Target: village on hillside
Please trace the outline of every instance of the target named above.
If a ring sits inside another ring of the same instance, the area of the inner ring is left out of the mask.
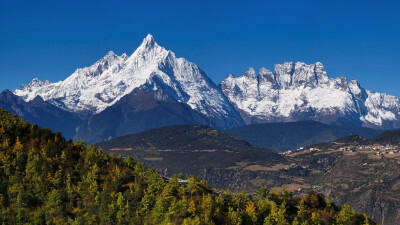
[[[286,155],[291,156],[309,153],[312,152],[335,152],[337,151],[349,153],[363,153],[371,155],[398,154],[400,149],[399,145],[383,144],[379,144],[357,145],[349,144],[351,145],[345,145],[342,143],[332,142],[332,146],[324,149],[316,147],[306,147],[308,148],[301,147],[295,150],[290,150],[282,153],[282,155]]]

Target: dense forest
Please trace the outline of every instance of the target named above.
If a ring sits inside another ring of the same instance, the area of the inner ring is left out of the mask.
[[[286,162],[285,158],[276,152],[271,150],[253,147],[248,143],[236,137],[214,129],[208,126],[190,125],[176,125],[174,126],[168,126],[155,129],[150,129],[137,134],[131,134],[115,138],[108,141],[96,144],[96,146],[101,148],[103,152],[111,153],[125,157],[131,156],[144,163],[147,167],[155,168],[163,172],[162,175],[171,176],[176,173],[191,174],[201,176],[199,172],[205,169],[220,168],[230,168],[236,166],[236,162],[261,161],[273,164],[282,163]]]
[[[118,146],[121,147],[130,147],[133,149],[157,149],[194,150],[217,149],[242,150],[253,149],[253,147],[248,143],[236,137],[212,128],[208,126],[196,125],[176,125],[174,126],[167,126],[159,128],[147,130],[136,134],[132,134],[121,136],[99,144],[101,146],[105,149]]]
[[[94,146],[88,146],[83,142],[67,141],[61,135],[28,123],[19,117],[0,109],[0,223],[5,224],[373,224],[366,215],[356,213],[347,205],[337,207],[322,195],[312,191],[302,197],[294,197],[292,193],[284,190],[279,193],[274,191],[270,192],[262,188],[253,194],[231,193],[228,189],[222,193],[216,193],[204,182],[194,176],[182,177],[178,175],[170,179],[162,178],[155,170],[146,168],[144,164],[130,157],[124,158],[103,153]]]

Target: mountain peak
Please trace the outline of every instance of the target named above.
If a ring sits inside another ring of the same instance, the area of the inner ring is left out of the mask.
[[[146,48],[153,48],[156,43],[153,36],[150,34],[148,34],[143,40],[143,41],[141,45],[142,46]]]
[[[109,51],[106,56],[112,56],[116,54],[112,51]]]
[[[356,79],[352,79],[348,84],[350,88],[352,91],[357,90],[356,92],[358,92],[362,90],[363,89],[360,84]]]
[[[352,91],[357,93],[361,91],[362,89],[361,85],[360,84],[356,79],[352,79],[348,84],[351,90]]]
[[[110,51],[99,61],[103,60],[107,61],[112,60],[118,57],[113,51]]]
[[[260,76],[263,75],[268,74],[272,74],[272,72],[264,67],[263,67],[261,68],[260,68],[258,72]]]
[[[41,86],[50,84],[50,82],[48,80],[42,81],[37,78],[33,78],[31,82],[27,85],[30,87],[41,87]]]
[[[228,78],[236,78],[236,76],[231,73],[227,73],[229,74],[225,77]]]
[[[359,82],[355,79],[353,78],[350,82],[350,83],[359,85]]]
[[[249,77],[257,77],[255,70],[251,67],[245,72],[244,76]]]
[[[29,102],[33,102],[37,103],[44,102],[44,99],[39,95],[37,95],[34,99]]]
[[[149,33],[145,38],[145,40],[147,40],[154,41],[154,37]]]
[[[37,83],[41,81],[37,78],[33,78],[31,82],[29,83],[32,84]]]
[[[10,94],[11,93],[12,95],[12,92],[8,89],[4,89],[6,90],[3,90],[0,94]]]

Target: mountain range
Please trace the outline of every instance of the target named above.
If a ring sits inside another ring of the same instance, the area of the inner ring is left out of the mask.
[[[289,62],[274,65],[274,73],[262,67],[257,73],[251,68],[242,76],[229,75],[217,86],[196,64],[175,56],[173,52],[160,46],[155,42],[154,37],[149,34],[135,51],[129,56],[125,53],[119,56],[110,51],[107,55],[89,67],[78,69],[70,76],[63,81],[56,82],[42,81],[35,78],[27,85],[23,85],[12,93],[7,90],[0,95],[15,95],[11,98],[0,97],[0,107],[9,109],[29,121],[44,125],[41,120],[48,120],[45,112],[40,116],[31,110],[19,111],[8,107],[12,104],[14,108],[25,108],[39,100],[48,108],[52,105],[52,112],[63,113],[63,126],[55,124],[45,125],[55,130],[61,130],[69,138],[84,139],[91,143],[102,141],[118,136],[167,125],[186,124],[194,124],[207,125],[220,129],[232,128],[249,124],[277,122],[288,122],[310,120],[333,124],[359,126],[382,129],[391,129],[400,127],[400,100],[393,96],[378,93],[365,89],[355,80],[348,82],[345,77],[329,78],[326,71],[321,63],[310,64]]]
[[[356,80],[347,81],[346,77],[328,78],[326,71],[321,63],[307,65],[303,63],[287,62],[275,65],[274,73],[262,67],[257,74],[252,67],[242,76],[238,77],[230,74],[219,84],[229,100],[240,113],[246,124],[273,122],[289,122],[307,120],[311,120],[329,123],[347,125],[356,125],[374,128],[389,129],[399,127],[400,112],[400,101],[396,97],[364,89]]]

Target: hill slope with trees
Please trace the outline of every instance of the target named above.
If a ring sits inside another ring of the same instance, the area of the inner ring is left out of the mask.
[[[305,223],[312,224],[355,224],[372,223],[365,215],[357,214],[346,205],[338,207],[325,200],[321,195],[311,192],[300,199],[285,191],[268,193],[263,189],[258,190],[257,195],[239,194],[232,194],[228,191],[223,195],[212,194],[209,186],[192,175],[183,183],[177,178],[166,180],[159,176],[155,170],[146,168],[143,164],[130,157],[125,159],[103,153],[94,146],[88,146],[81,142],[66,141],[61,135],[28,123],[19,117],[0,109],[0,223],[5,224],[157,224],[163,223],[186,224],[297,224]]]
[[[187,125],[177,125],[148,130],[137,134],[128,135],[120,137],[101,143],[97,144],[103,151],[126,157],[130,156],[134,157],[143,162],[148,166],[160,170],[164,176],[171,176],[178,173],[189,174],[193,174],[201,177],[219,188],[229,188],[237,190],[245,190],[248,183],[242,182],[232,182],[228,179],[235,179],[228,174],[236,171],[228,169],[236,166],[238,162],[263,161],[272,164],[283,163],[285,161],[283,156],[273,151],[261,148],[255,148],[246,142],[238,138],[207,126]],[[211,172],[224,173],[219,175],[217,179],[206,179],[205,175]],[[234,175],[243,178],[251,175],[243,173]],[[227,184],[232,184],[235,186],[227,186]],[[225,176],[227,179],[220,179]]]

